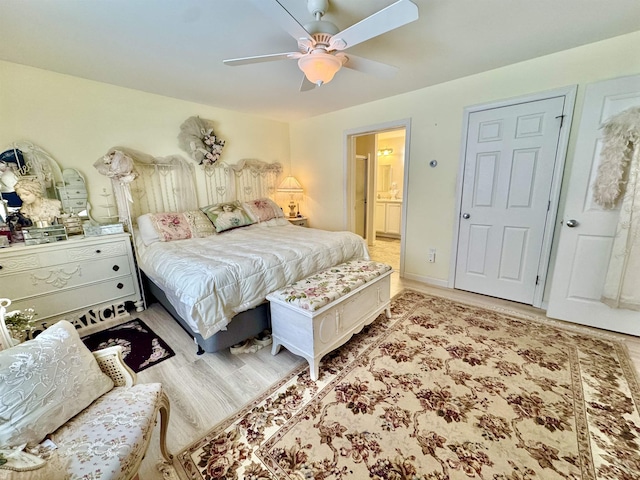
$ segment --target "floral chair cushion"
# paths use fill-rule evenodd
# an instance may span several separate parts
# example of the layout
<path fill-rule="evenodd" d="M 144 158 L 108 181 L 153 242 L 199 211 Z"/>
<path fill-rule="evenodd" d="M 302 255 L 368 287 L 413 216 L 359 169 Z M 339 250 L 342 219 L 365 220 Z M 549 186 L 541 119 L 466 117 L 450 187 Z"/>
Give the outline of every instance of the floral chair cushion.
<path fill-rule="evenodd" d="M 63 320 L 51 326 L 34 339 L 0 352 L 0 447 L 12 447 L 26 443 L 31 445 L 40 443 L 46 435 L 56 430 L 102 395 L 113 388 L 113 381 L 101 371 L 93 355 L 82 342 L 75 328 L 68 322 Z"/>
<path fill-rule="evenodd" d="M 324 270 L 270 294 L 271 298 L 292 304 L 303 310 L 315 311 L 325 306 L 375 278 L 380 276 L 392 268 L 388 265 L 378 262 L 361 260 L 362 261 L 350 261 Z"/>
<path fill-rule="evenodd" d="M 51 439 L 58 447 L 57 454 L 63 462 L 67 463 L 67 480 L 90 479 L 113 480 L 130 478 L 136 473 L 155 425 L 162 388 L 160 382 L 150 384 L 138 384 L 131 387 L 116 387 L 98 399 L 82 412 L 51 435 Z"/>

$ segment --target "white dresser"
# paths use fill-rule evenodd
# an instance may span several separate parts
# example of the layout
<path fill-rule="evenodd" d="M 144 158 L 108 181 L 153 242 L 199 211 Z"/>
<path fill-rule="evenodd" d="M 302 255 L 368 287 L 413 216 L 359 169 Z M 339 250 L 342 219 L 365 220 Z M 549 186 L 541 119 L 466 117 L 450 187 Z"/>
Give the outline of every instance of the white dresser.
<path fill-rule="evenodd" d="M 133 302 L 139 311 L 144 309 L 129 234 L 115 234 L 95 237 L 71 237 L 65 241 L 29 246 L 18 244 L 0 250 L 0 296 L 12 299 L 12 309 L 21 309 L 32 307 L 36 310 L 38 322 L 69 313 L 109 306 L 129 301 Z"/>

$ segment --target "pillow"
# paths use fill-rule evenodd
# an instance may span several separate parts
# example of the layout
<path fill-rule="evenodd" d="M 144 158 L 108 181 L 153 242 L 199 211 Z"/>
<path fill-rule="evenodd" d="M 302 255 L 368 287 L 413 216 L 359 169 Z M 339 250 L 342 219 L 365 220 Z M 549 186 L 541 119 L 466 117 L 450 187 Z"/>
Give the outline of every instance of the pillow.
<path fill-rule="evenodd" d="M 137 217 L 137 223 L 139 235 L 145 245 L 148 246 L 155 242 L 159 242 L 160 240 L 158 233 L 155 228 L 151 218 L 151 214 L 145 214 Z"/>
<path fill-rule="evenodd" d="M 280 218 L 276 218 L 268 220 L 269 221 L 259 223 L 258 226 L 265 228 L 269 227 L 273 227 L 287 225 L 292 225 L 287 218 L 281 217 Z"/>
<path fill-rule="evenodd" d="M 191 229 L 192 237 L 197 238 L 203 238 L 215 234 L 216 232 L 214 225 L 202 211 L 198 210 L 191 210 L 184 213 Z"/>
<path fill-rule="evenodd" d="M 268 198 L 261 198 L 255 200 L 249 201 L 242 204 L 253 221 L 258 223 L 270 220 L 276 218 L 284 217 L 282 210 L 275 202 Z"/>
<path fill-rule="evenodd" d="M 0 352 L 0 447 L 14 447 L 25 443 L 32 445 L 40 443 L 46 435 L 52 433 L 74 416 L 83 410 L 99 397 L 113 388 L 113 381 L 103 373 L 93 355 L 82 342 L 75 328 L 68 321 L 62 320 L 50 327 L 33 339 Z"/>
<path fill-rule="evenodd" d="M 192 238 L 192 235 L 188 220 L 184 213 L 173 213 L 160 213 L 150 214 L 150 219 L 154 228 L 158 235 L 160 241 L 171 241 Z"/>
<path fill-rule="evenodd" d="M 217 233 L 228 230 L 253 224 L 254 222 L 242 206 L 238 201 L 216 204 L 201 208 L 214 225 Z"/>
<path fill-rule="evenodd" d="M 137 222 L 138 230 L 140 237 L 146 246 L 159 241 L 168 241 L 191 238 L 202 238 L 216 233 L 214 226 L 207 216 L 201 210 L 193 210 L 180 213 L 168 213 L 145 214 L 138 217 Z M 175 227 L 180 226 L 180 232 L 175 229 L 166 227 L 163 222 L 170 218 L 174 218 L 177 222 L 173 223 Z M 187 227 L 190 233 L 186 232 Z"/>

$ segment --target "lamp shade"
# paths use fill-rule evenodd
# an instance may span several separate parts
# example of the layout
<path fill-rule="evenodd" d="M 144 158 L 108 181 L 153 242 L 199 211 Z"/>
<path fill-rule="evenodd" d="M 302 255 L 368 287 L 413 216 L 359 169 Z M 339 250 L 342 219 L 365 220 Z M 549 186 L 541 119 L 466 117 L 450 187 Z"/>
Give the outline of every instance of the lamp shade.
<path fill-rule="evenodd" d="M 301 185 L 294 176 L 289 175 L 280 184 L 276 190 L 280 193 L 288 193 L 292 194 L 297 193 L 303 193 L 303 189 Z"/>
<path fill-rule="evenodd" d="M 307 79 L 314 84 L 319 85 L 330 82 L 333 78 L 335 74 L 341 67 L 343 63 L 342 59 L 330 54 L 318 51 L 314 51 L 299 58 L 298 63 L 299 68 L 303 71 Z"/>

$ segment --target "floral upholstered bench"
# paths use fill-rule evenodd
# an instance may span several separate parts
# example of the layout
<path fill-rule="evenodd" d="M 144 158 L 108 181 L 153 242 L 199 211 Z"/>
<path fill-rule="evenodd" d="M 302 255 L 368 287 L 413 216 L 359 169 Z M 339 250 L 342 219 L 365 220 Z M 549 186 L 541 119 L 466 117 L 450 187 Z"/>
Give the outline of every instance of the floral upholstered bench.
<path fill-rule="evenodd" d="M 276 355 L 282 345 L 292 352 L 305 358 L 309 362 L 311 379 L 317 380 L 319 372 L 319 361 L 326 354 L 345 343 L 355 334 L 385 311 L 388 319 L 390 315 L 390 277 L 392 270 L 389 265 L 372 261 L 351 261 L 329 268 L 274 292 L 266 297 L 270 302 L 273 341 L 271 354 Z"/>

